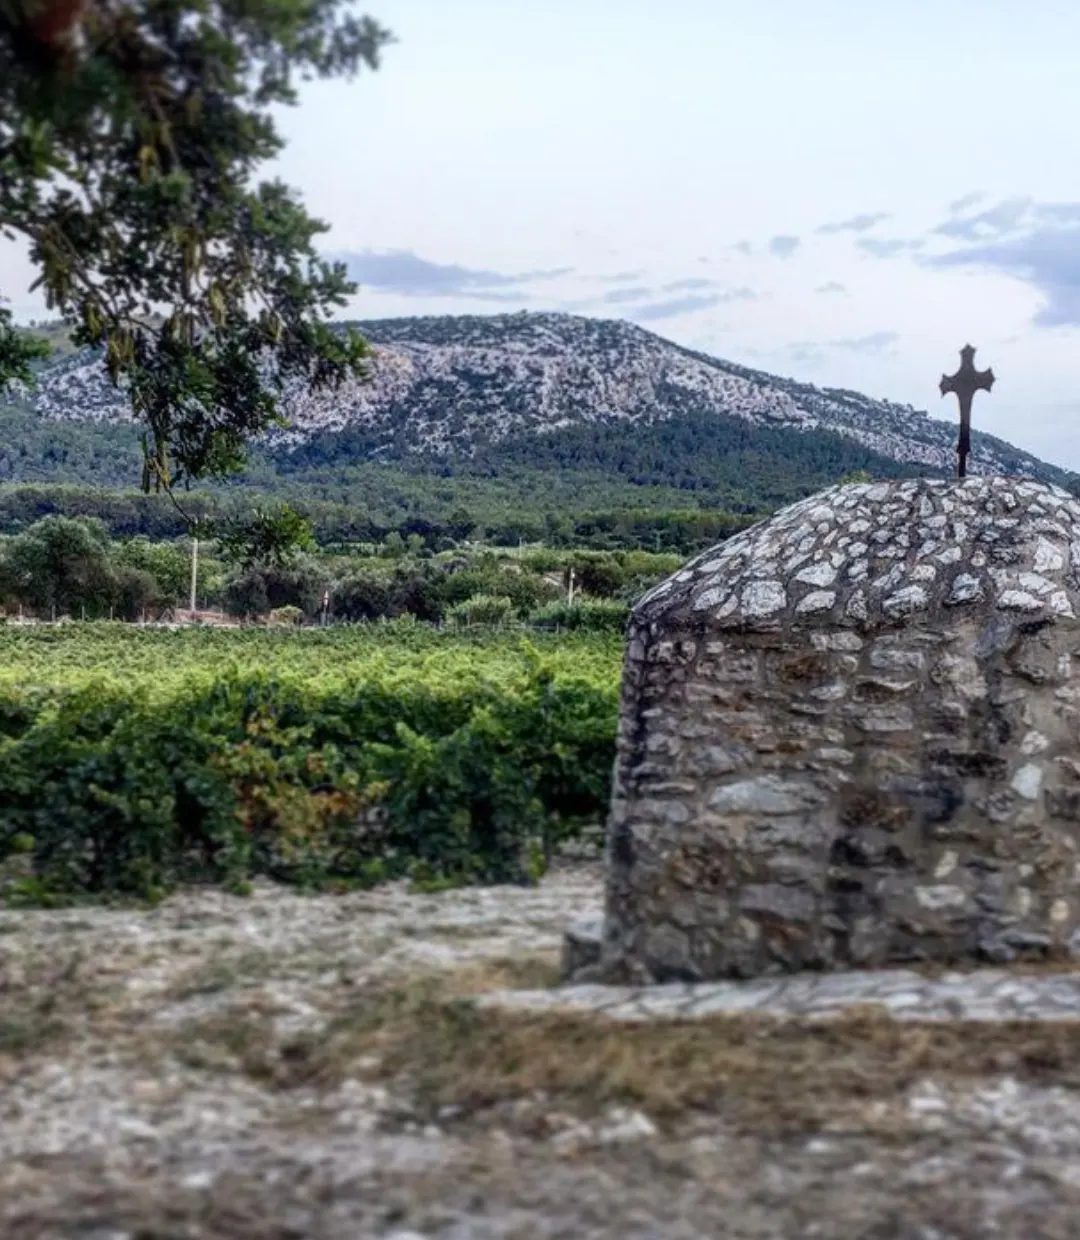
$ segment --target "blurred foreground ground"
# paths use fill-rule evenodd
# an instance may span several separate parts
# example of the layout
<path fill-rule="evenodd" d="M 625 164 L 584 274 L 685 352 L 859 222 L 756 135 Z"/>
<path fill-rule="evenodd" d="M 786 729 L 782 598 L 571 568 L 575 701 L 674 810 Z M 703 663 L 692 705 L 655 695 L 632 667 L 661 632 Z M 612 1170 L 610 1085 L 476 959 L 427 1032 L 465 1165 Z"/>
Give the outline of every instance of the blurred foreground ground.
<path fill-rule="evenodd" d="M 558 870 L 538 889 L 489 889 L 416 896 L 403 889 L 308 897 L 263 885 L 248 899 L 211 891 L 183 892 L 153 909 L 0 910 L 0 1235 L 6 1240 L 413 1240 L 793 1238 L 844 1240 L 1073 1239 L 1080 1207 L 1080 1026 L 1061 997 L 1061 1019 L 898 1021 L 864 1005 L 825 1022 L 728 1011 L 689 1020 L 615 1022 L 594 1014 L 475 1006 L 470 997 L 507 988 L 540 989 L 554 981 L 561 931 L 569 921 L 600 910 L 600 870 L 582 864 Z"/>

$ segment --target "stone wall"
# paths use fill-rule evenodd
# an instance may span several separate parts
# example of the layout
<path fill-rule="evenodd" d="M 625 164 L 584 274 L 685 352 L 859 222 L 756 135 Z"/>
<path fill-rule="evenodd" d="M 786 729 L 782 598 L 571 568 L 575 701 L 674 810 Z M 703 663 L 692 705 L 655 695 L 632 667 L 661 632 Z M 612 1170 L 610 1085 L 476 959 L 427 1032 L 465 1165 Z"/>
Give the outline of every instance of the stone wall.
<path fill-rule="evenodd" d="M 873 563 L 831 594 L 828 623 L 817 623 L 782 579 L 763 588 L 784 592 L 786 609 L 775 623 L 759 623 L 760 571 L 777 571 L 760 553 L 761 539 L 778 538 L 764 526 L 735 591 L 742 610 L 732 621 L 695 605 L 704 594 L 721 609 L 729 582 L 705 556 L 674 579 L 683 595 L 673 607 L 663 587 L 634 612 L 626 658 L 618 758 L 608 836 L 608 877 L 602 963 L 579 972 L 583 977 L 636 981 L 687 980 L 916 961 L 1000 961 L 1067 953 L 1080 920 L 1077 843 L 1080 826 L 1080 628 L 1073 615 L 1069 530 L 1033 532 L 1028 523 L 1000 526 L 999 494 L 985 486 L 963 539 L 991 531 L 981 566 L 970 563 L 978 550 L 937 539 L 936 584 L 919 569 L 917 531 L 904 524 L 903 573 L 882 584 Z M 914 584 L 924 589 L 924 606 L 888 610 L 888 600 Z M 905 484 L 907 509 L 920 505 L 920 489 L 946 484 Z M 868 602 L 866 614 L 852 618 L 846 606 L 857 589 Z M 816 574 L 832 586 L 841 569 Z M 1051 578 L 1034 575 L 1035 556 Z"/>

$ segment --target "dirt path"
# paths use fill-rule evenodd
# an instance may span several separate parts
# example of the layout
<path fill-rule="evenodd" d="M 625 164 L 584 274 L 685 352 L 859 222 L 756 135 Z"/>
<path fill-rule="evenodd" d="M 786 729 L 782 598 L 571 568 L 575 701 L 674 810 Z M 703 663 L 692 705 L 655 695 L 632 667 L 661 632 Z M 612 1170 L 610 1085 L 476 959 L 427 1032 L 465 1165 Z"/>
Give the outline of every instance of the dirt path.
<path fill-rule="evenodd" d="M 921 1240 L 1076 1237 L 1080 1191 L 1080 1031 L 1064 1025 L 923 1026 L 853 1015 L 823 1031 L 746 1016 L 687 1024 L 615 1025 L 591 1017 L 479 1010 L 459 999 L 486 991 L 551 983 L 563 926 L 600 905 L 596 869 L 561 870 L 536 890 L 494 889 L 419 896 L 400 890 L 308 898 L 262 886 L 249 898 L 188 891 L 151 910 L 0 911 L 0 1235 L 7 1240 L 416 1240 L 702 1237 Z"/>

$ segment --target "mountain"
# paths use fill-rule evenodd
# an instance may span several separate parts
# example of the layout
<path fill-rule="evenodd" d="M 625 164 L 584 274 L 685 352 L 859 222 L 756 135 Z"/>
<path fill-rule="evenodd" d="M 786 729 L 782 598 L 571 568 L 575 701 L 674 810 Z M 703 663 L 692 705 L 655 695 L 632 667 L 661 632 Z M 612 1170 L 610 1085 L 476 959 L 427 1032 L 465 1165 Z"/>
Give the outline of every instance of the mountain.
<path fill-rule="evenodd" d="M 285 468 L 378 459 L 404 460 L 452 455 L 496 462 L 514 459 L 565 457 L 554 445 L 603 444 L 595 466 L 606 470 L 604 454 L 624 457 L 650 427 L 693 424 L 699 442 L 715 423 L 717 443 L 741 437 L 746 451 L 746 435 L 795 455 L 838 439 L 851 445 L 850 460 L 894 462 L 902 472 L 951 472 L 955 466 L 956 426 L 910 407 L 839 389 L 824 389 L 757 371 L 682 347 L 629 323 L 554 314 L 407 318 L 356 323 L 375 348 L 369 379 L 329 392 L 289 391 L 286 403 L 291 429 L 276 433 L 267 445 Z M 110 387 L 98 358 L 79 351 L 49 363 L 41 371 L 37 388 L 18 399 L 24 410 L 52 422 L 123 423 L 129 416 L 122 396 Z M 1067 473 L 978 430 L 973 435 L 972 473 L 1022 473 L 1061 484 Z"/>

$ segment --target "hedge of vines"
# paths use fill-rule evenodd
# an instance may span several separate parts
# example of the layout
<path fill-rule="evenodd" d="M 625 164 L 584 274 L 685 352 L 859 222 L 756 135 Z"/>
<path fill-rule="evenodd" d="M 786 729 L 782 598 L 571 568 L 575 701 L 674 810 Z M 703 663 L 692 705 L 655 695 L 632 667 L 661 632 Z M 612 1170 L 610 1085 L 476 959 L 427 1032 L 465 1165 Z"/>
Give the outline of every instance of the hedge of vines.
<path fill-rule="evenodd" d="M 552 850 L 604 817 L 613 762 L 621 643 L 612 635 L 584 634 L 559 639 L 439 634 L 405 625 L 314 633 L 155 631 L 89 624 L 62 629 L 0 628 L 0 899 L 40 903 L 96 893 L 155 898 L 182 882 L 218 882 L 239 890 L 255 875 L 304 885 L 365 884 L 403 876 L 426 883 L 525 881 L 539 873 Z"/>

